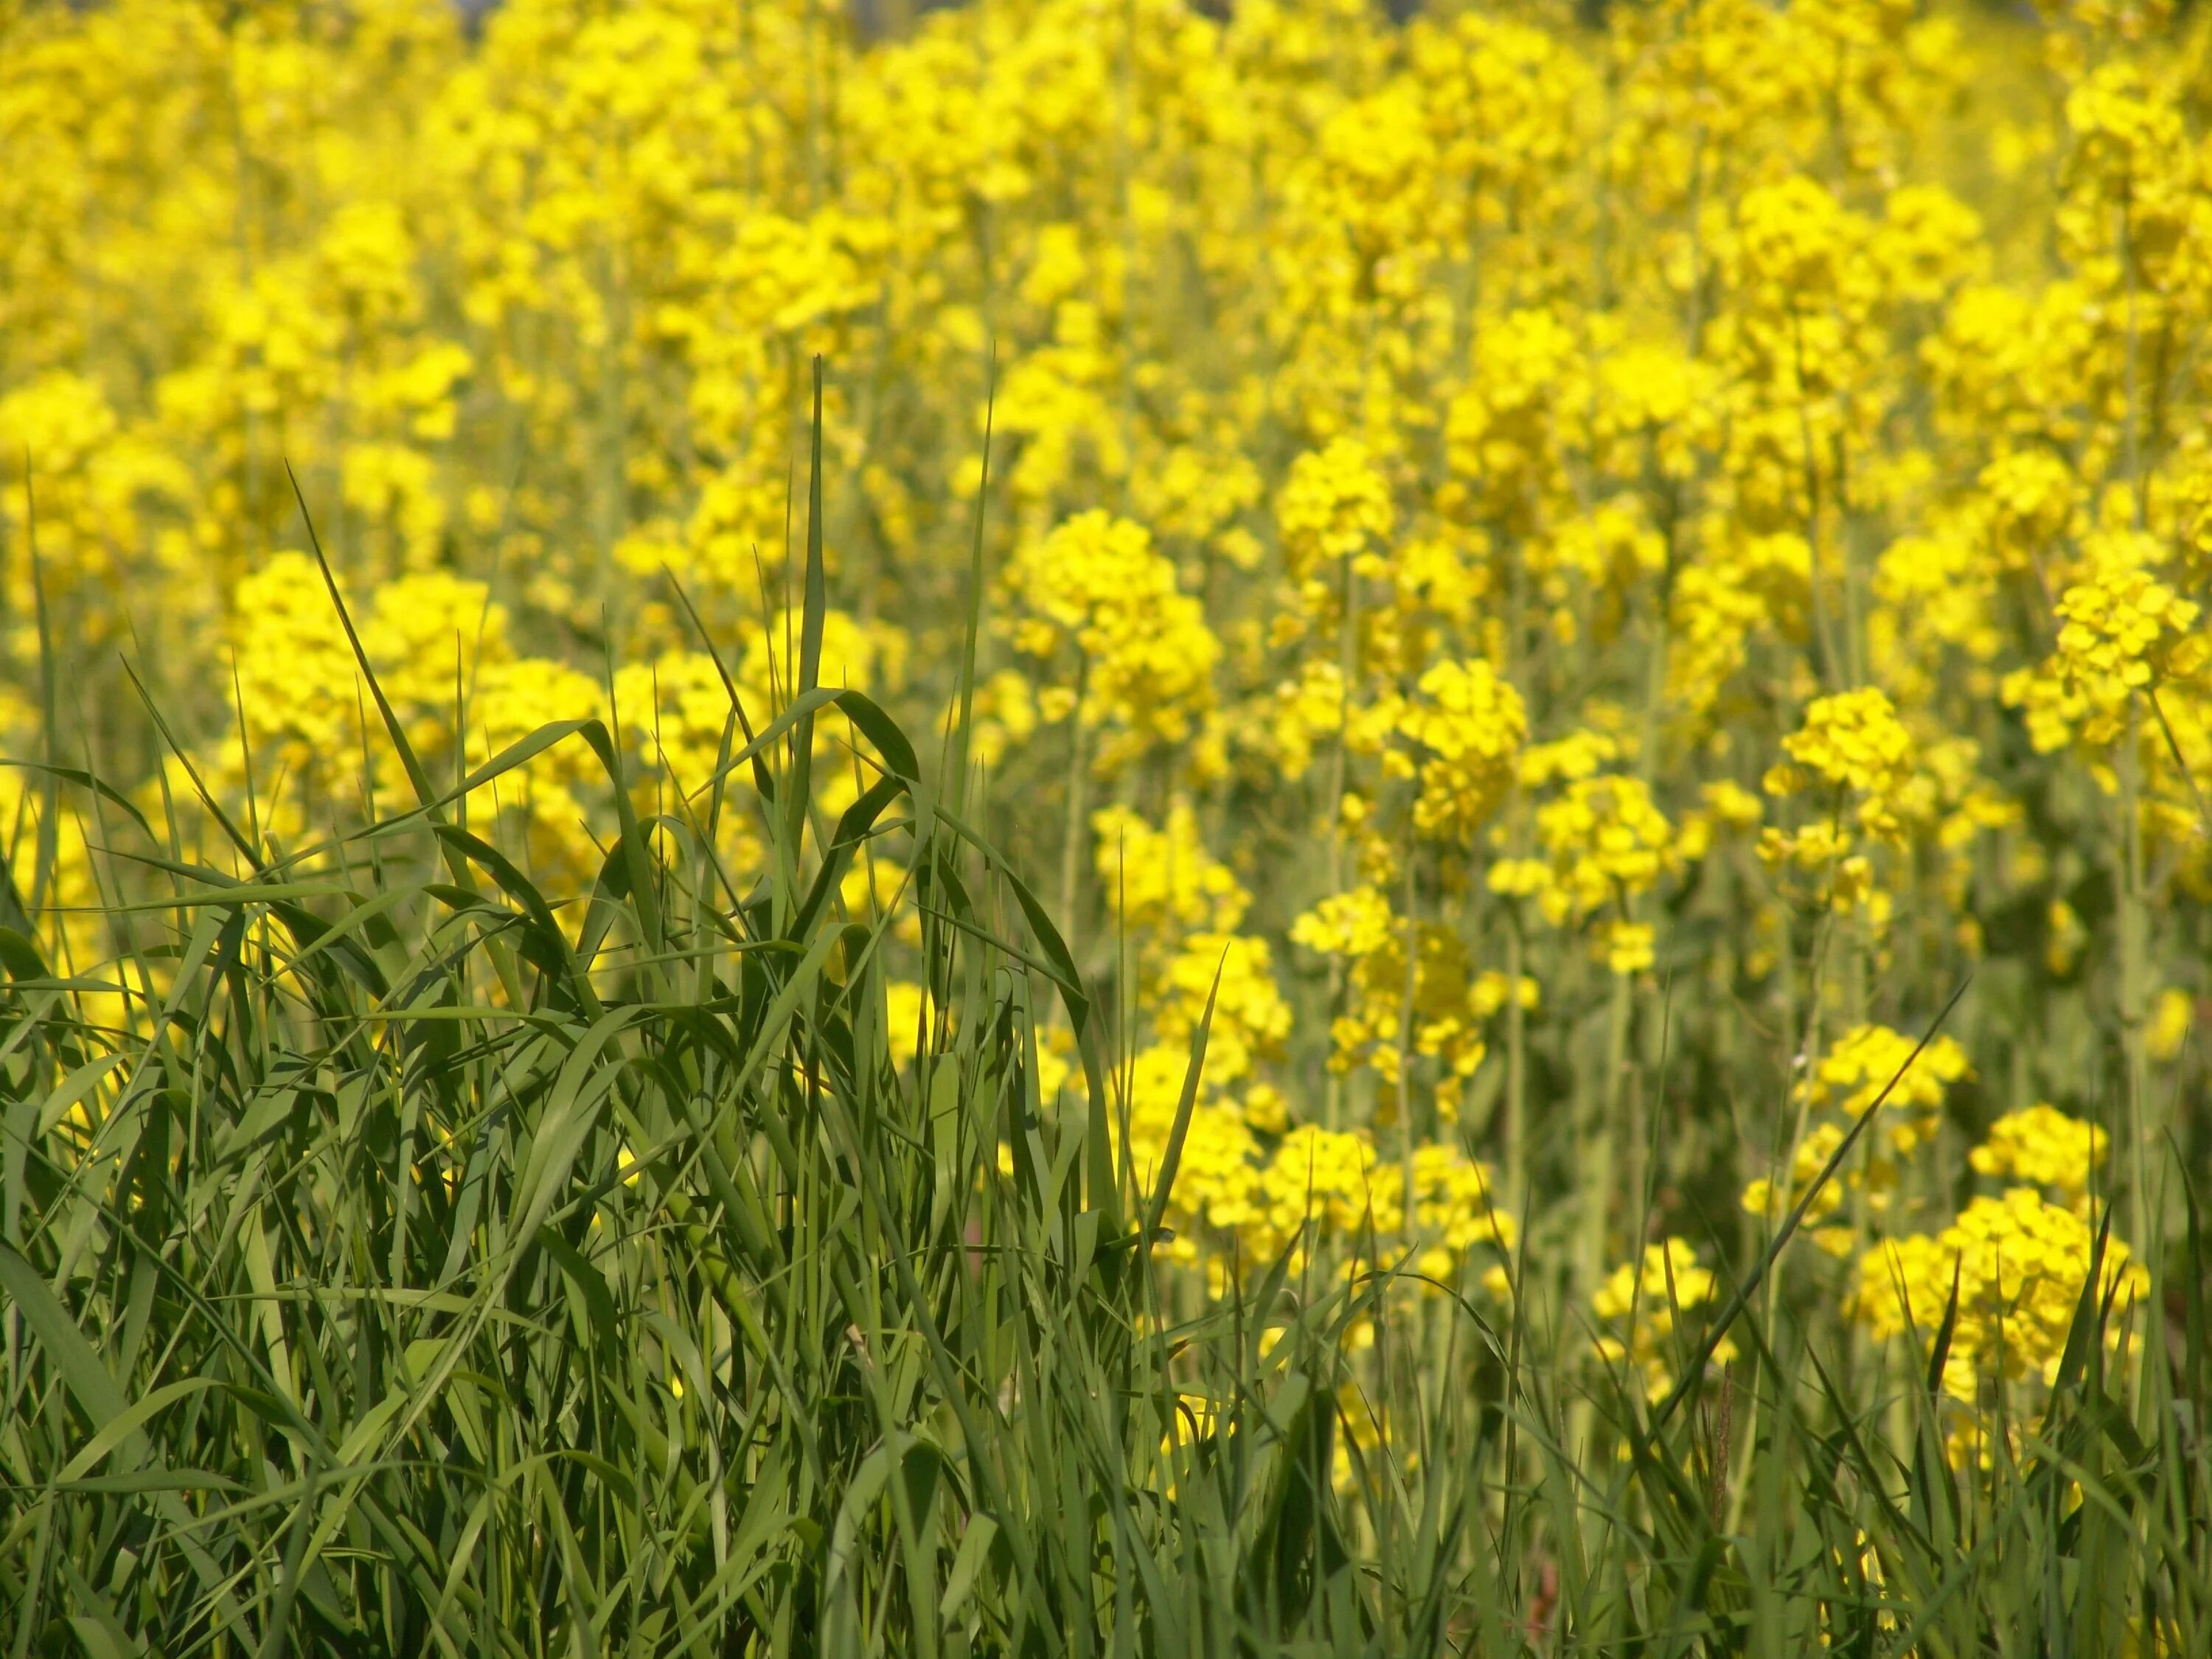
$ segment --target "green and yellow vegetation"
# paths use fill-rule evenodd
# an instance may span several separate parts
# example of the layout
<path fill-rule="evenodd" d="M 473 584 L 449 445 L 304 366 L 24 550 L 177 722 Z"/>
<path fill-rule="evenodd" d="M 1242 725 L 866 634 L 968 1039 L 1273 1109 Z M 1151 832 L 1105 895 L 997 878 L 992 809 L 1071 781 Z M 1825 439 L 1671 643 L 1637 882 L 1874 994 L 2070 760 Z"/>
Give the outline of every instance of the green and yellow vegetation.
<path fill-rule="evenodd" d="M 1605 1654 L 2185 1655 L 2212 1646 L 2205 1018 L 2212 968 L 2212 15 L 2145 0 L 1998 11 L 1946 0 L 1438 4 L 1401 23 L 1358 0 L 1003 0 L 856 21 L 817 0 L 159 0 L 0 5 L 0 1599 L 9 1654 Z"/>

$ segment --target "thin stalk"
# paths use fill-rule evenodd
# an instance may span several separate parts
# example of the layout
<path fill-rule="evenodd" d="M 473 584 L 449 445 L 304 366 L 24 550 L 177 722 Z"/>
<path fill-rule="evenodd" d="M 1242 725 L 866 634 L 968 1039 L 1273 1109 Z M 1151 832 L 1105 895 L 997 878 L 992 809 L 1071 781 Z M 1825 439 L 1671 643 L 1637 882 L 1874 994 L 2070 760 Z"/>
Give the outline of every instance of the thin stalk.
<path fill-rule="evenodd" d="M 1076 908 L 1085 836 L 1088 759 L 1083 711 L 1088 668 L 1087 659 L 1079 665 L 1074 705 L 1069 714 L 1069 739 L 1067 768 L 1065 781 L 1065 809 L 1060 874 L 1059 920 L 1070 953 L 1078 951 Z"/>
<path fill-rule="evenodd" d="M 2117 1010 L 2120 1029 L 2129 1146 L 2129 1218 L 2130 1243 L 2142 1249 L 2154 1243 L 2160 1226 L 2149 1177 L 2154 1147 L 2163 1132 L 2149 1081 L 2147 1024 L 2149 982 L 2148 945 L 2149 918 L 2144 880 L 2141 803 L 2140 702 L 2131 695 L 2118 760 L 2117 855 L 2118 982 Z"/>
<path fill-rule="evenodd" d="M 1346 557 L 1343 570 L 1343 618 L 1339 646 L 1340 686 L 1340 724 L 1333 754 L 1328 791 L 1329 819 L 1326 876 L 1326 889 L 1331 897 L 1343 893 L 1345 882 L 1343 812 L 1349 768 L 1348 730 L 1355 694 L 1361 587 L 1352 556 Z M 1343 1127 L 1345 1074 L 1333 1067 L 1327 1073 L 1322 1123 L 1332 1131 Z M 1329 967 L 1329 1006 L 1332 1020 L 1341 1010 L 1347 985 L 1348 967 L 1341 956 L 1332 956 Z"/>
<path fill-rule="evenodd" d="M 1509 993 L 1506 1008 L 1507 1062 L 1504 1138 L 1506 1208 L 1514 1215 L 1526 1217 L 1528 1192 L 1527 1050 L 1526 1019 L 1520 991 L 1525 970 L 1525 946 L 1522 921 L 1518 905 L 1509 902 L 1506 948 Z"/>

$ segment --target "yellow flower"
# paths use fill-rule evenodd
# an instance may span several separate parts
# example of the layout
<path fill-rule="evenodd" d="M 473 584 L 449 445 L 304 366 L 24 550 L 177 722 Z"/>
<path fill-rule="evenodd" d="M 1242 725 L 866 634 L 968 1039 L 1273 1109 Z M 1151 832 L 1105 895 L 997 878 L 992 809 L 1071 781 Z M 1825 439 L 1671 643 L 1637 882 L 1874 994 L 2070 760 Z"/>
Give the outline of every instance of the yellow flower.
<path fill-rule="evenodd" d="M 1915 745 L 1885 693 L 1870 687 L 1814 700 L 1807 708 L 1802 729 L 1784 738 L 1782 745 L 1794 764 L 1776 767 L 1767 775 L 1766 792 L 1781 797 L 1797 793 L 1818 781 L 1835 790 L 1849 791 L 1858 797 L 1854 815 L 1856 826 L 1875 839 L 1893 842 L 1901 839 L 1909 807 L 1906 794 L 1914 780 Z"/>
<path fill-rule="evenodd" d="M 2053 1380 L 2087 1280 L 2096 1230 L 2073 1210 L 2048 1203 L 2031 1187 L 2017 1187 L 1997 1197 L 1975 1197 L 1949 1227 L 1933 1236 L 1916 1235 L 1880 1243 L 1866 1254 L 1860 1265 L 1850 1308 L 1880 1338 L 1917 1331 L 1923 1341 L 1932 1341 L 1956 1288 L 1958 1312 L 1943 1376 L 1945 1390 L 1963 1402 L 1977 1402 L 1981 1378 Z M 2107 1343 L 2120 1346 L 2130 1309 L 2148 1293 L 2149 1280 L 2123 1241 L 2107 1239 L 2097 1295 L 2114 1300 L 2115 1311 L 2105 1325 Z"/>
<path fill-rule="evenodd" d="M 1513 687 L 1498 678 L 1487 662 L 1477 659 L 1465 662 L 1443 661 L 1420 677 L 1417 696 L 1399 718 L 1398 729 L 1420 752 L 1420 794 L 1414 809 L 1414 823 L 1424 834 L 1467 842 L 1493 811 L 1514 780 L 1514 760 L 1528 730 L 1521 698 Z"/>
<path fill-rule="evenodd" d="M 1695 1248 L 1686 1239 L 1672 1237 L 1662 1244 L 1647 1244 L 1640 1261 L 1622 1262 L 1592 1293 L 1591 1310 L 1608 1329 L 1596 1339 L 1596 1357 L 1609 1364 L 1630 1360 L 1641 1376 L 1647 1398 L 1656 1402 L 1671 1391 L 1676 1382 L 1671 1367 L 1678 1347 L 1674 1336 L 1682 1316 L 1713 1300 L 1718 1286 L 1714 1273 L 1698 1263 Z M 1725 1365 L 1736 1356 L 1732 1339 L 1723 1338 L 1715 1347 L 1711 1363 Z"/>
<path fill-rule="evenodd" d="M 1653 889 L 1662 877 L 1680 867 L 1683 857 L 1671 823 L 1653 801 L 1649 785 L 1633 775 L 1603 773 L 1576 778 L 1559 795 L 1537 807 L 1535 832 L 1547 855 L 1548 870 L 1528 888 L 1553 926 L 1574 924 L 1620 907 Z M 1617 915 L 1608 925 L 1602 948 L 1614 972 L 1627 975 L 1650 965 L 1652 936 L 1647 925 Z M 1505 868 L 1492 867 L 1493 891 L 1531 883 L 1528 872 L 1501 860 Z"/>
<path fill-rule="evenodd" d="M 1074 710 L 1086 727 L 1106 729 L 1110 738 L 1095 757 L 1100 769 L 1109 773 L 1153 747 L 1186 743 L 1213 704 L 1212 670 L 1220 649 L 1197 601 L 1179 591 L 1173 563 L 1158 552 L 1145 528 L 1095 510 L 1070 518 L 1048 535 L 1023 545 L 1007 577 L 1021 612 L 1013 635 L 1018 649 L 1043 661 L 1048 672 L 1070 674 Z M 1073 664 L 1055 669 L 1065 643 L 1073 646 Z"/>
<path fill-rule="evenodd" d="M 2085 1199 L 2094 1172 L 2105 1163 L 2108 1138 L 2102 1127 L 2069 1117 L 2047 1104 L 2041 1103 L 1998 1119 L 1982 1144 L 1968 1155 L 1972 1168 L 1983 1175 L 2010 1177 L 2029 1184 L 2054 1189 L 2067 1201 L 2078 1206 Z"/>
<path fill-rule="evenodd" d="M 2018 670 L 2003 682 L 2004 700 L 2025 710 L 2032 739 L 2039 751 L 2055 750 L 2075 741 L 2094 747 L 2109 745 L 2124 732 L 2134 696 L 2170 680 L 2187 682 L 2203 674 L 2212 661 L 2212 644 L 2196 626 L 2202 608 L 2158 576 L 2165 550 L 2155 539 L 2139 532 L 2106 532 L 2086 539 L 2087 579 L 2066 587 L 2055 609 L 2060 622 L 2056 651 L 2034 670 Z"/>
<path fill-rule="evenodd" d="M 1866 1024 L 1847 1030 L 1825 1053 L 1798 1091 L 1812 1107 L 1831 1109 L 1849 1123 L 1881 1100 L 1884 1120 L 1875 1129 L 1899 1154 L 1907 1154 L 1932 1136 L 1948 1086 L 1972 1075 L 1964 1048 L 1948 1035 L 1936 1034 L 1916 1055 L 1917 1040 L 1890 1027 Z"/>
<path fill-rule="evenodd" d="M 2163 1061 L 2171 1060 L 2179 1054 L 2191 1030 L 2197 1005 L 2189 992 L 2170 986 L 2160 993 L 2155 1003 L 2146 1036 L 2146 1047 L 2153 1058 Z"/>
<path fill-rule="evenodd" d="M 1232 932 L 1249 908 L 1250 897 L 1227 866 L 1205 850 L 1194 811 L 1187 799 L 1177 799 L 1158 828 L 1127 807 L 1108 807 L 1093 814 L 1094 867 L 1100 884 L 1124 925 L 1140 932 Z"/>
<path fill-rule="evenodd" d="M 1369 556 L 1392 535 L 1394 518 L 1389 489 L 1365 447 L 1354 439 L 1339 437 L 1321 451 L 1301 455 L 1292 464 L 1277 504 L 1276 515 L 1291 572 L 1301 578 L 1342 560 Z M 1380 574 L 1379 568 L 1362 574 Z"/>
<path fill-rule="evenodd" d="M 1393 937 L 1394 918 L 1389 899 L 1371 887 L 1362 887 L 1326 898 L 1292 924 L 1291 940 L 1316 951 L 1356 958 L 1368 957 L 1388 947 Z"/>

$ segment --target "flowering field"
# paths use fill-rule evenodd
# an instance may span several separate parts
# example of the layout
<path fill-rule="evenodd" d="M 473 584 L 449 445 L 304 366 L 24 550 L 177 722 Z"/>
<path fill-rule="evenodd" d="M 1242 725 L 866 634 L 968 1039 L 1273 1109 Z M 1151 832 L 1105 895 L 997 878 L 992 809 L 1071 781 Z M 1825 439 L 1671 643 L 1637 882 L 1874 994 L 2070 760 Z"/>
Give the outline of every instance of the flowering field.
<path fill-rule="evenodd" d="M 853 23 L 831 0 L 506 0 L 476 20 L 441 0 L 0 0 L 0 1591 L 14 1653 L 848 1653 L 2204 1652 L 2212 1644 L 2212 1380 L 2198 1214 L 2212 1163 L 2212 14 L 2146 0 L 2014 8 L 1861 0 L 1437 5 L 1401 24 L 1355 0 L 1004 0 Z"/>

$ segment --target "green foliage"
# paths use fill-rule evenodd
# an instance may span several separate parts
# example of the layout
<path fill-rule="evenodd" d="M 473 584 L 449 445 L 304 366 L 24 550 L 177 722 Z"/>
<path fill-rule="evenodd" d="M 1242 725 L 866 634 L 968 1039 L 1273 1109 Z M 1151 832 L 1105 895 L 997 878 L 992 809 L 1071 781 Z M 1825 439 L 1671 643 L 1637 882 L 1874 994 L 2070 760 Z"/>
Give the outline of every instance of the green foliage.
<path fill-rule="evenodd" d="M 0 933 L 0 1587 L 9 1654 L 1516 1654 L 2201 1652 L 2212 1637 L 2212 1482 L 2203 1247 L 2195 1224 L 2147 1308 L 2082 1305 L 2048 1412 L 1960 1476 L 1946 1459 L 1939 1384 L 1948 1315 L 1926 1376 L 1884 1377 L 1872 1356 L 1826 1352 L 1753 1283 L 1729 1299 L 1742 1359 L 1724 1373 L 1681 1355 L 1682 1388 L 1661 1407 L 1587 1383 L 1589 1331 L 1525 1280 L 1504 1331 L 1453 1295 L 1392 1298 L 1387 1273 L 1322 1279 L 1262 1261 L 1193 1317 L 1164 1295 L 1163 1200 L 1116 1163 L 1111 1041 L 1045 908 L 967 823 L 963 732 L 941 777 L 866 697 L 811 684 L 824 590 L 811 534 L 799 685 L 757 734 L 734 694 L 714 785 L 645 817 L 632 812 L 617 741 L 596 721 L 546 728 L 446 788 L 387 717 L 416 802 L 282 856 L 224 817 L 246 878 L 173 857 L 177 823 L 143 825 L 86 774 L 46 769 L 48 786 L 82 793 L 143 882 L 107 919 L 131 945 L 112 982 L 56 978 L 21 932 Z M 590 895 L 565 915 L 455 809 L 555 743 L 589 745 L 623 818 Z M 890 922 L 848 917 L 840 880 L 884 847 L 909 872 L 931 1001 L 916 1028 L 890 1028 L 884 988 Z M 870 784 L 834 825 L 811 809 L 814 724 L 837 722 Z M 744 809 L 768 827 L 767 875 L 738 892 L 714 853 L 718 815 Z M 1049 999 L 1079 1040 L 1080 1086 L 1042 1101 L 1036 1037 Z M 2116 1370 L 2103 1329 L 2133 1320 L 2139 1363 Z"/>

